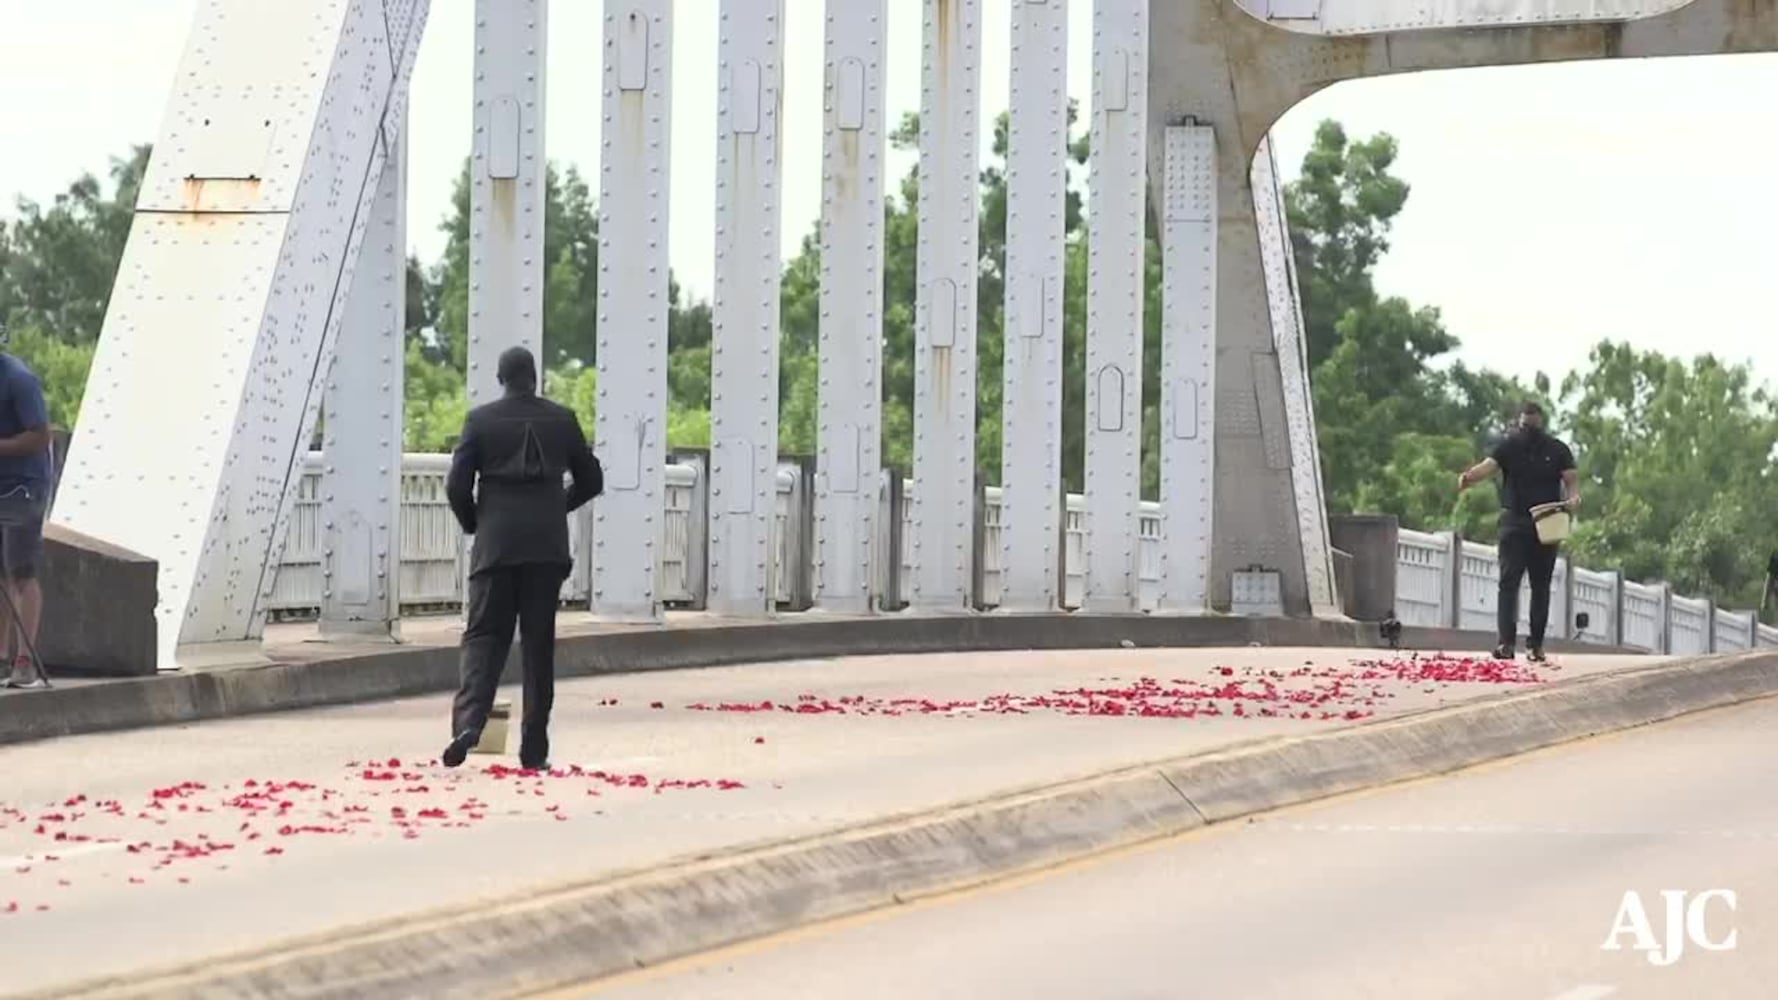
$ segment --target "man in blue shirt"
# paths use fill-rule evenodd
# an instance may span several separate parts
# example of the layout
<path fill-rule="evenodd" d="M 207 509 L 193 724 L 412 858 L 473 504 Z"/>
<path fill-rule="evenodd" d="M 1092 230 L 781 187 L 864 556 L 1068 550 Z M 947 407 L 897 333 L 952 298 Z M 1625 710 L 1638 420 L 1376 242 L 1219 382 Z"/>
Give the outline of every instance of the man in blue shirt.
<path fill-rule="evenodd" d="M 0 326 L 0 560 L 15 617 L 2 622 L 5 640 L 0 645 L 11 651 L 8 688 L 45 687 L 46 681 L 35 671 L 28 650 L 33 648 L 42 610 L 42 592 L 36 575 L 43 551 L 43 526 L 52 479 L 50 423 L 41 384 L 28 365 L 4 350 L 8 340 L 4 328 Z"/>

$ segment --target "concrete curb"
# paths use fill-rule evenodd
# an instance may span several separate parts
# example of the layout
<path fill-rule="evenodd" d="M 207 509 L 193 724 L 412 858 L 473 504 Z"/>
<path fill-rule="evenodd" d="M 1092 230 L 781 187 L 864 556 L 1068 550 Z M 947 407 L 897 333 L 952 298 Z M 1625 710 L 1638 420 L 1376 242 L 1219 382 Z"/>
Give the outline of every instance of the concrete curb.
<path fill-rule="evenodd" d="M 936 616 L 888 615 L 866 618 L 805 617 L 764 623 L 660 628 L 565 637 L 558 642 L 558 676 L 564 678 L 793 659 L 958 651 L 1115 648 L 1126 641 L 1140 647 L 1261 646 L 1378 647 L 1376 625 L 1333 620 L 1073 614 Z M 108 681 L 45 691 L 0 694 L 0 745 L 75 734 L 178 724 L 243 715 L 400 698 L 453 690 L 459 681 L 455 647 L 394 647 L 385 651 L 336 659 Z M 1491 636 L 1454 630 L 1405 628 L 1403 646 L 1425 649 L 1480 650 L 1491 647 Z M 1551 642 L 1551 651 L 1615 652 L 1612 648 Z"/>
<path fill-rule="evenodd" d="M 505 996 L 569 985 L 846 915 L 991 880 L 1261 812 L 1352 791 L 1434 775 L 1576 739 L 1778 694 L 1778 653 L 1757 652 L 1615 672 L 1345 729 L 1283 739 L 1265 739 L 1207 754 L 1123 769 L 1095 777 L 781 843 L 746 847 L 690 860 L 342 930 L 175 968 L 93 981 L 34 996 L 108 998 L 232 997 Z"/>

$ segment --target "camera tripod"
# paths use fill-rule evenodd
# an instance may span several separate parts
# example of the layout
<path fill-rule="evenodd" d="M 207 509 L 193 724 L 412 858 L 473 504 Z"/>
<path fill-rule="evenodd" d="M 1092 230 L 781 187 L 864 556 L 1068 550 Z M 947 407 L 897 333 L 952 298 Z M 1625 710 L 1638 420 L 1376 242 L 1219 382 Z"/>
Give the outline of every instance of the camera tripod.
<path fill-rule="evenodd" d="M 19 639 L 23 642 L 37 679 L 41 681 L 44 688 L 48 689 L 53 687 L 44 665 L 33 641 L 25 629 L 12 596 L 11 588 L 0 581 L 0 601 L 5 605 L 9 627 L 15 629 Z M 9 677 L 6 686 L 11 687 Z M 13 656 L 16 663 L 16 649 Z"/>

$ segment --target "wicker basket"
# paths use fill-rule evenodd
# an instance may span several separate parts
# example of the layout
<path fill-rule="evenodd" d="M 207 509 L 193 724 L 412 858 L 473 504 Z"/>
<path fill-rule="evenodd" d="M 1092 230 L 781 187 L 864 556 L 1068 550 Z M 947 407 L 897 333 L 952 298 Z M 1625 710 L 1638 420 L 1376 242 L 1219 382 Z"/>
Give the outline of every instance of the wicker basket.
<path fill-rule="evenodd" d="M 1530 510 L 1539 540 L 1544 545 L 1556 544 L 1568 538 L 1572 528 L 1572 516 L 1565 502 L 1537 505 Z"/>

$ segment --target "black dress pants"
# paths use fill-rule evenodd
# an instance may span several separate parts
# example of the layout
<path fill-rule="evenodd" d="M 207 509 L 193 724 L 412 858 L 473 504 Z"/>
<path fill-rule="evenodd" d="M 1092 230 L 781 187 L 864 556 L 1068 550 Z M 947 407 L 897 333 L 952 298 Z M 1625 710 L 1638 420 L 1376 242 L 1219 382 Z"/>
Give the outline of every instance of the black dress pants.
<path fill-rule="evenodd" d="M 1499 645 L 1514 647 L 1518 618 L 1518 603 L 1522 578 L 1529 576 L 1530 601 L 1528 645 L 1535 647 L 1543 646 L 1548 623 L 1551 584 L 1560 546 L 1542 544 L 1533 526 L 1527 525 L 1502 525 L 1498 542 L 1499 587 L 1497 602 L 1497 629 Z"/>
<path fill-rule="evenodd" d="M 523 688 L 521 762 L 537 765 L 547 759 L 549 746 L 547 731 L 554 695 L 555 625 L 561 585 L 566 575 L 565 566 L 541 563 L 498 567 L 471 576 L 468 582 L 467 621 L 461 644 L 460 661 L 461 686 L 453 704 L 453 737 L 465 733 L 479 736 L 487 721 L 511 649 L 516 624 L 522 639 Z"/>

